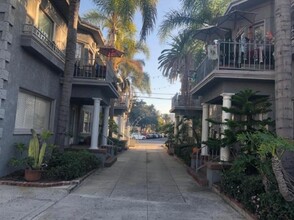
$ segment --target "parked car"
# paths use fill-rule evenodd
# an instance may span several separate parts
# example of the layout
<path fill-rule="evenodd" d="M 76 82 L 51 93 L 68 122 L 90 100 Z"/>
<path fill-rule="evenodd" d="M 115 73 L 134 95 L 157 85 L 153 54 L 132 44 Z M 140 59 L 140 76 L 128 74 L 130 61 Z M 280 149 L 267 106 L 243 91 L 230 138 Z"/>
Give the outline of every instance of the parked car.
<path fill-rule="evenodd" d="M 146 138 L 146 136 L 142 135 L 139 133 L 132 133 L 131 136 L 132 139 L 141 140 L 147 139 Z"/>

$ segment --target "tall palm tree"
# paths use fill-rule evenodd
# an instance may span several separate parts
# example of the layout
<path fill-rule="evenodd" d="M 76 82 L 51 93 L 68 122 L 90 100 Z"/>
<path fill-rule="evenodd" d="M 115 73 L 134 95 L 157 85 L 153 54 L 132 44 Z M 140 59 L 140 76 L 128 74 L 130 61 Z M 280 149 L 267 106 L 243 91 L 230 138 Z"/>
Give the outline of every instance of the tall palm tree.
<path fill-rule="evenodd" d="M 279 136 L 290 139 L 293 139 L 294 132 L 293 131 L 293 107 L 292 94 L 293 90 L 292 69 L 292 58 L 291 43 L 291 2 L 287 0 L 275 0 L 275 25 L 276 29 L 275 54 L 275 68 L 276 72 L 275 77 L 275 92 L 276 120 L 276 132 Z M 284 198 L 289 201 L 294 200 L 294 197 L 289 190 L 287 186 L 287 181 L 285 173 L 283 173 L 284 169 L 283 169 L 281 160 L 273 158 L 272 163 L 273 170 L 275 174 L 277 181 L 279 185 L 279 189 Z"/>
<path fill-rule="evenodd" d="M 275 0 L 275 22 L 276 26 L 275 57 L 275 68 L 276 72 L 275 87 L 276 111 L 276 131 L 278 135 L 287 138 L 293 139 L 293 111 L 292 92 L 293 88 L 292 81 L 292 51 L 288 48 L 291 48 L 291 6 L 290 1 L 286 0 Z"/>
<path fill-rule="evenodd" d="M 97 7 L 98 11 L 106 17 L 108 17 L 113 15 L 121 18 L 123 24 L 132 23 L 137 9 L 140 11 L 142 16 L 142 26 L 141 30 L 140 35 L 141 40 L 145 40 L 149 32 L 153 30 L 155 24 L 157 13 L 157 9 L 156 7 L 158 0 L 93 0 Z"/>
<path fill-rule="evenodd" d="M 179 78 L 181 79 L 181 93 L 186 97 L 188 93 L 189 89 L 189 82 L 190 70 L 192 70 L 195 64 L 199 59 L 195 60 L 196 56 L 203 55 L 202 43 L 198 41 L 192 42 L 191 40 L 188 45 L 185 34 L 181 34 L 178 36 L 172 38 L 172 43 L 170 44 L 171 48 L 170 49 L 166 49 L 162 51 L 160 57 L 158 58 L 159 64 L 159 69 L 162 69 L 163 76 L 167 77 L 171 82 Z M 192 59 L 194 59 L 194 63 L 192 66 Z M 199 61 L 203 59 L 200 57 Z"/>
<path fill-rule="evenodd" d="M 65 62 L 64 76 L 62 90 L 61 94 L 61 98 L 58 117 L 57 133 L 56 140 L 57 144 L 63 148 L 64 146 L 66 131 L 68 123 L 69 118 L 70 100 L 72 88 L 72 84 L 74 69 L 75 56 L 76 46 L 77 35 L 78 15 L 80 3 L 80 0 L 69 0 L 69 4 L 68 29 L 67 36 L 66 57 Z"/>

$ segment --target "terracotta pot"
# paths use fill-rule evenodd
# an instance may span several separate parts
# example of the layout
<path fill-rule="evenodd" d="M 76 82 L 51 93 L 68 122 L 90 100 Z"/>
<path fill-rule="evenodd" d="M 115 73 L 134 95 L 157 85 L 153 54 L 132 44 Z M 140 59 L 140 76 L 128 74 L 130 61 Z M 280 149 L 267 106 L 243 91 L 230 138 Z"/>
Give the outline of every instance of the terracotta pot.
<path fill-rule="evenodd" d="M 41 176 L 42 172 L 43 171 L 39 170 L 25 169 L 25 180 L 31 182 L 37 181 L 41 179 Z"/>

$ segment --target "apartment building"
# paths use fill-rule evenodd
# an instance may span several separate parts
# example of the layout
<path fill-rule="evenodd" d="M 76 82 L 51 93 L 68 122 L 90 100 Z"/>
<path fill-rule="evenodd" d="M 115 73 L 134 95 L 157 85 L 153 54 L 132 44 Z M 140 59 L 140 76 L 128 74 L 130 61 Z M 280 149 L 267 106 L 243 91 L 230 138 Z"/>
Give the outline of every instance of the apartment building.
<path fill-rule="evenodd" d="M 7 165 L 10 158 L 17 154 L 14 145 L 19 142 L 28 143 L 31 136 L 30 130 L 48 129 L 56 133 L 59 108 L 64 69 L 67 32 L 67 19 L 69 11 L 69 4 L 67 0 L 5 0 L 0 3 L 0 97 L 0 177 L 12 171 Z M 101 52 L 107 51 L 100 29 L 85 22 L 80 19 L 78 25 L 78 35 L 75 66 L 69 119 L 67 144 L 80 144 L 82 137 L 88 136 L 92 138 L 91 148 L 96 149 L 107 142 L 108 119 L 110 100 L 119 98 L 116 78 L 108 56 Z M 103 120 L 99 121 L 100 110 L 103 111 Z M 55 136 L 50 140 L 54 143 Z"/>

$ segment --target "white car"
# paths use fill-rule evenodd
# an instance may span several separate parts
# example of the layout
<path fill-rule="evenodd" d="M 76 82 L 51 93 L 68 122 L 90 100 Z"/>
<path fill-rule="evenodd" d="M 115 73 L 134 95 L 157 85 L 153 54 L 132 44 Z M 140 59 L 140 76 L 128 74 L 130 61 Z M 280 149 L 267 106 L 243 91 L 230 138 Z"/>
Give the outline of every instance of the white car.
<path fill-rule="evenodd" d="M 131 138 L 134 139 L 138 140 L 142 140 L 146 139 L 146 136 L 142 135 L 139 133 L 133 133 L 132 135 L 131 133 Z"/>

